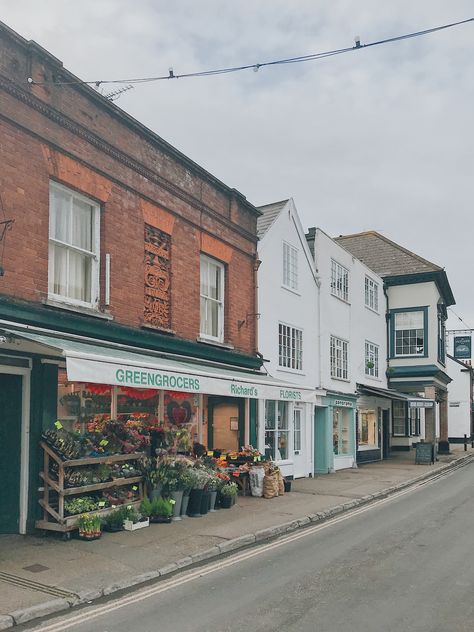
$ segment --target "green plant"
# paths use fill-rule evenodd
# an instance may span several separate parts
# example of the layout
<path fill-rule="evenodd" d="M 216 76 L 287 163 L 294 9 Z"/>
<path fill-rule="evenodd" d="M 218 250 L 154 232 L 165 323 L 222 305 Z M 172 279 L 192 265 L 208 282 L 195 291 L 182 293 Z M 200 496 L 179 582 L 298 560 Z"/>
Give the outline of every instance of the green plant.
<path fill-rule="evenodd" d="M 123 528 L 124 514 L 122 507 L 118 509 L 107 514 L 103 519 L 103 525 L 107 528 L 113 530 L 118 530 Z"/>
<path fill-rule="evenodd" d="M 237 484 L 233 482 L 231 482 L 222 486 L 220 490 L 220 494 L 225 497 L 233 497 L 237 494 L 238 488 Z"/>
<path fill-rule="evenodd" d="M 173 503 L 168 499 L 161 497 L 157 497 L 159 498 L 154 498 L 151 502 L 151 511 L 150 516 L 163 517 L 167 518 L 171 516 L 173 511 Z"/>
<path fill-rule="evenodd" d="M 373 369 L 375 365 L 374 366 L 374 362 L 371 361 L 367 361 L 366 363 L 366 367 L 369 369 Z"/>
<path fill-rule="evenodd" d="M 91 512 L 99 508 L 99 502 L 96 498 L 88 496 L 81 496 L 69 500 L 65 500 L 64 505 L 64 509 L 66 514 L 73 515 Z"/>
<path fill-rule="evenodd" d="M 148 497 L 145 496 L 140 505 L 140 512 L 144 517 L 148 517 L 152 514 L 152 510 L 153 504 Z"/>
<path fill-rule="evenodd" d="M 130 505 L 124 505 L 120 510 L 122 513 L 122 517 L 123 521 L 128 520 L 134 523 L 134 524 L 140 521 L 142 517 L 141 513 L 140 513 L 134 508 Z"/>
<path fill-rule="evenodd" d="M 101 517 L 97 515 L 92 516 L 86 513 L 80 516 L 77 523 L 80 532 L 89 533 L 97 533 L 101 531 L 102 523 Z"/>
<path fill-rule="evenodd" d="M 209 474 L 209 479 L 207 485 L 207 489 L 210 491 L 216 491 L 220 486 L 220 480 L 216 475 L 215 473 L 211 472 Z"/>
<path fill-rule="evenodd" d="M 187 468 L 180 474 L 181 483 L 181 487 L 183 490 L 185 495 L 189 494 L 190 492 L 195 486 L 196 479 L 195 474 L 195 470 L 191 468 Z"/>
<path fill-rule="evenodd" d="M 195 468 L 194 471 L 195 480 L 193 489 L 204 489 L 209 482 L 210 476 L 206 470 L 202 469 Z"/>

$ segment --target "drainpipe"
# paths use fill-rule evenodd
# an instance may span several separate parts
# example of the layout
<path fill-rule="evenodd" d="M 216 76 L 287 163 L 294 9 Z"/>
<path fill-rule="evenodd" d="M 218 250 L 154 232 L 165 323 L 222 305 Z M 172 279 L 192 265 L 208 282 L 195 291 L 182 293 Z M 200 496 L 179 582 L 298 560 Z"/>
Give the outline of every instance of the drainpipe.
<path fill-rule="evenodd" d="M 387 373 L 389 369 L 390 349 L 389 324 L 389 300 L 387 291 L 385 283 L 383 285 L 383 290 L 386 302 L 386 313 L 385 317 L 386 321 L 386 357 Z M 387 377 L 388 379 L 388 374 Z"/>
<path fill-rule="evenodd" d="M 258 256 L 258 251 L 255 254 L 253 270 L 254 272 L 254 313 L 255 333 L 254 331 L 255 350 L 256 354 L 263 358 L 259 352 L 259 350 L 258 320 L 260 315 L 259 313 L 258 286 L 258 271 L 260 266 L 262 262 Z"/>

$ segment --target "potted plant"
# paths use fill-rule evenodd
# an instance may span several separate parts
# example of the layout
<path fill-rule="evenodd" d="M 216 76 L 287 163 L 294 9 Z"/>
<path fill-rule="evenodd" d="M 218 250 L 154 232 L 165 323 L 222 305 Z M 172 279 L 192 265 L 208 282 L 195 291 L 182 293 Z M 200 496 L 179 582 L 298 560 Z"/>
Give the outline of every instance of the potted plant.
<path fill-rule="evenodd" d="M 87 541 L 99 539 L 102 534 L 102 518 L 98 515 L 84 514 L 79 517 L 77 525 L 79 530 L 79 537 Z"/>
<path fill-rule="evenodd" d="M 123 514 L 123 526 L 125 530 L 130 531 L 134 531 L 146 527 L 148 527 L 150 523 L 149 518 L 144 516 L 133 508 L 131 505 L 124 507 Z"/>
<path fill-rule="evenodd" d="M 236 496 L 238 488 L 237 484 L 233 482 L 229 482 L 221 487 L 220 492 L 220 504 L 221 508 L 229 508 L 232 506 Z"/>
<path fill-rule="evenodd" d="M 113 511 L 106 515 L 103 519 L 103 527 L 105 531 L 112 532 L 117 532 L 123 530 L 124 516 L 123 507 Z"/>
<path fill-rule="evenodd" d="M 181 484 L 183 491 L 183 496 L 181 506 L 181 517 L 184 518 L 187 514 L 187 512 L 190 494 L 195 484 L 194 468 L 187 467 L 181 474 Z"/>
<path fill-rule="evenodd" d="M 173 500 L 161 497 L 160 497 L 151 500 L 150 513 L 150 522 L 155 523 L 170 523 L 172 519 L 173 511 Z"/>
<path fill-rule="evenodd" d="M 167 490 L 170 498 L 173 502 L 173 521 L 177 521 L 181 520 L 181 507 L 183 496 L 183 491 L 181 475 L 178 471 L 174 471 L 176 472 L 172 472 L 168 479 Z"/>
<path fill-rule="evenodd" d="M 209 477 L 208 473 L 203 469 L 194 468 L 194 475 L 195 478 L 193 488 L 190 494 L 188 508 L 188 516 L 193 517 L 200 517 L 201 515 L 202 499 L 205 487 L 208 483 Z"/>
<path fill-rule="evenodd" d="M 214 512 L 216 511 L 215 507 L 217 496 L 219 485 L 219 479 L 215 473 L 210 473 L 209 481 L 207 485 L 207 489 L 209 493 L 209 511 Z"/>

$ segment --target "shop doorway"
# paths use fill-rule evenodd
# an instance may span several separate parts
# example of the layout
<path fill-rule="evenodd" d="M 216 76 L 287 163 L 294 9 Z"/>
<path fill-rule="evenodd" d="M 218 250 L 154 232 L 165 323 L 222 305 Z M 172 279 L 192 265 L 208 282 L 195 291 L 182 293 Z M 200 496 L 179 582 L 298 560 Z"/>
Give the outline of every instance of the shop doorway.
<path fill-rule="evenodd" d="M 20 529 L 20 491 L 21 469 L 21 431 L 22 409 L 22 377 L 18 375 L 4 374 L 0 373 L 0 478 L 2 486 L 2 507 L 0 513 L 0 533 L 18 533 Z"/>
<path fill-rule="evenodd" d="M 307 476 L 306 465 L 306 443 L 305 438 L 306 428 L 305 424 L 304 411 L 300 408 L 295 407 L 293 413 L 293 444 L 294 478 L 299 478 Z"/>
<path fill-rule="evenodd" d="M 234 398 L 216 397 L 208 397 L 208 445 L 209 449 L 220 449 L 225 450 L 238 451 L 245 441 L 245 413 L 244 400 Z"/>

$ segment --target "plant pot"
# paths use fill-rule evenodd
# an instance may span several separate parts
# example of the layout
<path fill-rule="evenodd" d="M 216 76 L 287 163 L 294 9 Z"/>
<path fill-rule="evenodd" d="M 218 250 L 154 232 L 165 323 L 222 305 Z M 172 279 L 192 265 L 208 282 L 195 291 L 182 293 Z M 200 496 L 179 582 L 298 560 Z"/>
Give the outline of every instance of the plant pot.
<path fill-rule="evenodd" d="M 171 523 L 172 519 L 172 516 L 150 516 L 149 521 L 150 519 L 150 523 L 159 524 L 167 524 Z"/>
<path fill-rule="evenodd" d="M 184 518 L 187 516 L 187 512 L 189 500 L 189 494 L 185 495 L 183 495 L 181 507 L 181 517 Z"/>
<path fill-rule="evenodd" d="M 123 526 L 117 527 L 113 527 L 105 525 L 104 524 L 103 531 L 104 531 L 112 533 L 119 532 L 123 530 Z"/>
<path fill-rule="evenodd" d="M 172 520 L 177 521 L 181 520 L 181 507 L 183 496 L 183 490 L 177 490 L 170 493 L 171 499 L 175 501 L 175 503 L 173 506 L 173 511 Z"/>
<path fill-rule="evenodd" d="M 223 509 L 227 509 L 232 507 L 235 496 L 220 496 L 220 507 Z"/>
<path fill-rule="evenodd" d="M 95 532 L 87 532 L 79 530 L 79 538 L 86 541 L 90 541 L 100 539 L 102 533 L 101 531 Z"/>
<path fill-rule="evenodd" d="M 284 491 L 287 492 L 291 492 L 291 488 L 292 482 L 291 480 L 284 479 Z"/>
<path fill-rule="evenodd" d="M 124 520 L 124 521 L 123 525 L 125 530 L 129 531 L 133 531 L 146 527 L 148 527 L 150 523 L 148 518 L 147 518 L 135 523 L 134 523 L 130 520 Z"/>
<path fill-rule="evenodd" d="M 209 491 L 205 490 L 202 494 L 200 510 L 202 515 L 206 515 L 209 511 L 210 493 Z"/>
<path fill-rule="evenodd" d="M 201 517 L 201 502 L 203 493 L 203 489 L 193 489 L 190 494 L 187 512 L 187 515 L 191 517 Z"/>
<path fill-rule="evenodd" d="M 150 500 L 161 497 L 162 493 L 161 494 L 163 485 L 160 483 L 155 486 L 156 487 L 150 488 L 150 492 L 149 496 Z"/>
<path fill-rule="evenodd" d="M 215 507 L 217 496 L 217 490 L 215 490 L 210 492 L 210 497 L 209 510 L 210 512 L 214 512 L 216 511 Z"/>

